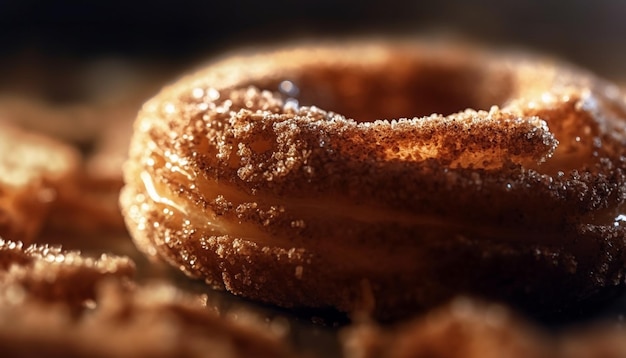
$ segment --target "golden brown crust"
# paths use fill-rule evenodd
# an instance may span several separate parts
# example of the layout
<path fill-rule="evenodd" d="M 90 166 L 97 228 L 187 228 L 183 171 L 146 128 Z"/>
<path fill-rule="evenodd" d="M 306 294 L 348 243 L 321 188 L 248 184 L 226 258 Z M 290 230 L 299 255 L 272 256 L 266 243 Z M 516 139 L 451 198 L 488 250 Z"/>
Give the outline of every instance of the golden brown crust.
<path fill-rule="evenodd" d="M 622 209 L 625 198 L 626 103 L 616 88 L 569 66 L 529 57 L 486 53 L 473 49 L 409 43 L 356 43 L 303 47 L 226 59 L 169 87 L 145 105 L 136 122 L 121 201 L 129 229 L 140 249 L 182 268 L 188 274 L 235 293 L 284 306 L 332 306 L 345 311 L 357 310 L 372 295 L 377 316 L 397 316 L 465 292 L 506 300 L 536 311 L 559 309 L 593 296 L 603 289 L 621 285 L 624 273 Z M 395 117 L 414 117 L 409 119 L 376 120 Z"/>

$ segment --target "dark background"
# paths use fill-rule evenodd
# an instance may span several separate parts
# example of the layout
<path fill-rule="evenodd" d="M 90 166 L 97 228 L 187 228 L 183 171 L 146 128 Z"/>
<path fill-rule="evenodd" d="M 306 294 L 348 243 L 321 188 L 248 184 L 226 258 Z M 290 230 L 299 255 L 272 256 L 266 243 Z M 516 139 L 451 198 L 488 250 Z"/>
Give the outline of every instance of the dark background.
<path fill-rule="evenodd" d="M 612 0 L 529 1 L 517 0 L 508 1 L 488 0 L 473 1 L 447 0 L 431 2 L 391 0 L 379 1 L 365 0 L 359 1 L 305 0 L 244 1 L 240 0 L 202 1 L 189 0 L 167 1 L 84 1 L 0 0 L 0 58 L 13 58 L 33 53 L 49 57 L 66 57 L 84 59 L 105 56 L 120 56 L 174 62 L 203 58 L 229 47 L 301 37 L 393 33 L 443 34 L 510 46 L 519 46 L 564 57 L 608 77 L 624 77 L 626 58 L 626 1 Z"/>

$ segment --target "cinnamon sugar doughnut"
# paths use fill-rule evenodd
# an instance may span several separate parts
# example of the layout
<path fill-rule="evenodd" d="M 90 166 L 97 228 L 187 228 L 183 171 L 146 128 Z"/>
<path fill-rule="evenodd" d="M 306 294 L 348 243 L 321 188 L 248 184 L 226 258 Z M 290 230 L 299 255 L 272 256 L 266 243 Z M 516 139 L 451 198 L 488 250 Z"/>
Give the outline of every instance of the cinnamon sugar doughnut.
<path fill-rule="evenodd" d="M 73 309 L 81 308 L 87 301 L 95 298 L 97 285 L 101 282 L 114 278 L 121 280 L 129 280 L 135 272 L 135 264 L 129 257 L 103 254 L 96 258 L 83 255 L 78 251 L 63 250 L 60 246 L 40 245 L 33 245 L 27 246 L 20 242 L 0 239 L 0 286 L 2 293 L 0 300 L 0 306 L 6 305 L 11 297 L 15 298 L 28 296 L 45 302 L 60 302 Z"/>
<path fill-rule="evenodd" d="M 424 315 L 390 327 L 383 327 L 370 322 L 355 323 L 341 331 L 342 344 L 345 358 L 407 358 L 412 357 L 465 358 L 480 357 L 488 358 L 505 357 L 517 358 L 528 357 L 546 358 L 571 357 L 568 355 L 559 355 L 558 337 L 549 337 L 537 327 L 531 325 L 505 306 L 474 301 L 464 297 L 460 297 L 443 306 L 430 310 Z"/>
<path fill-rule="evenodd" d="M 207 306 L 207 295 L 190 295 L 163 283 L 138 284 L 130 279 L 135 270 L 135 263 L 127 257 L 104 254 L 97 258 L 86 256 L 76 251 L 67 251 L 58 246 L 38 245 L 26 246 L 20 243 L 0 240 L 0 346 L 4 357 L 44 356 L 49 357 L 198 357 L 296 357 L 277 331 L 268 330 L 257 320 L 242 315 L 238 320 L 231 317 L 221 317 Z"/>
<path fill-rule="evenodd" d="M 43 224 L 51 207 L 56 199 L 60 191 L 66 190 L 71 186 L 79 168 L 80 158 L 78 153 L 74 148 L 47 137 L 22 130 L 0 121 L 0 238 L 18 241 L 30 241 L 35 237 Z"/>
<path fill-rule="evenodd" d="M 121 93 L 129 97 L 122 100 L 102 100 L 66 105 L 53 105 L 45 102 L 41 99 L 0 96 L 0 119 L 20 128 L 20 132 L 31 133 L 47 142 L 63 141 L 63 146 L 71 149 L 74 153 L 74 171 L 70 178 L 64 179 L 63 190 L 57 192 L 46 223 L 41 231 L 46 235 L 50 233 L 78 233 L 80 237 L 105 232 L 126 232 L 125 226 L 119 210 L 119 191 L 123 184 L 121 166 L 126 157 L 134 117 L 144 97 L 125 93 L 128 89 L 119 89 L 113 92 L 119 97 Z M 5 155 L 13 157 L 12 151 L 5 151 Z M 54 153 L 59 151 L 51 147 L 50 152 Z"/>
<path fill-rule="evenodd" d="M 483 358 L 510 357 L 563 358 L 622 357 L 626 356 L 626 331 L 624 325 L 597 324 L 589 324 L 584 327 L 570 328 L 549 334 L 540 327 L 532 325 L 508 307 L 498 304 L 479 302 L 460 296 L 444 306 L 431 310 L 424 315 L 397 325 L 384 327 L 368 322 L 357 323 L 341 331 L 342 344 L 345 358 L 408 358 L 412 357 L 467 358 L 479 357 Z"/>
<path fill-rule="evenodd" d="M 137 246 L 150 257 L 160 258 L 211 285 L 246 297 L 288 307 L 333 307 L 347 312 L 370 307 L 378 317 L 397 317 L 463 293 L 504 300 L 537 313 L 564 309 L 622 285 L 624 273 L 626 134 L 626 102 L 617 88 L 584 71 L 556 61 L 526 55 L 494 53 L 462 46 L 400 42 L 352 42 L 321 45 L 306 45 L 259 53 L 244 53 L 219 61 L 163 90 L 144 105 L 136 121 L 121 199 L 125 219 Z"/>

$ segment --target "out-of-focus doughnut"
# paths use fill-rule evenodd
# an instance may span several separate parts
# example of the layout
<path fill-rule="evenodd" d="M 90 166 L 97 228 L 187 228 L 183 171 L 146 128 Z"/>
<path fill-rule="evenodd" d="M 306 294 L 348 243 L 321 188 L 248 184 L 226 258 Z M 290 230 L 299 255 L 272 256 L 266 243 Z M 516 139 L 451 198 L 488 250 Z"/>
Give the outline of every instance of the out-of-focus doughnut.
<path fill-rule="evenodd" d="M 52 209 L 42 229 L 42 235 L 47 239 L 56 236 L 70 235 L 65 240 L 73 238 L 81 240 L 86 236 L 95 236 L 105 234 L 126 234 L 125 227 L 119 208 L 119 192 L 122 184 L 110 180 L 91 177 L 82 172 L 74 178 L 72 185 L 65 190 L 60 191 L 57 198 L 52 205 Z M 71 243 L 64 240 L 61 244 L 66 245 Z"/>
<path fill-rule="evenodd" d="M 52 204 L 56 199 L 60 191 L 67 190 L 72 184 L 78 172 L 80 160 L 79 154 L 72 148 L 64 144 L 43 136 L 27 132 L 4 123 L 0 122 L 0 237 L 10 240 L 17 240 L 31 241 L 40 229 Z"/>
<path fill-rule="evenodd" d="M 42 245 L 25 246 L 20 243 L 0 240 L 0 346 L 4 357 L 42 356 L 51 357 L 233 357 L 290 357 L 295 355 L 281 340 L 280 332 L 263 330 L 261 323 L 251 317 L 242 317 L 237 320 L 231 317 L 221 317 L 206 306 L 206 296 L 185 294 L 168 285 L 155 283 L 139 287 L 130 279 L 136 267 L 128 257 L 109 255 L 92 258 L 75 251 L 65 251 L 60 248 Z"/>
<path fill-rule="evenodd" d="M 82 156 L 83 161 L 77 177 L 71 188 L 58 196 L 50 217 L 43 230 L 45 236 L 77 233 L 80 238 L 105 232 L 115 234 L 124 233 L 125 229 L 118 202 L 120 188 L 123 184 L 121 167 L 127 156 L 133 121 L 140 106 L 161 84 L 165 77 L 169 77 L 172 69 L 162 68 L 158 71 L 149 64 L 138 65 L 123 60 L 112 66 L 105 61 L 96 61 L 85 63 L 65 64 L 51 72 L 39 73 L 34 78 L 28 70 L 20 74 L 10 73 L 8 79 L 0 87 L 0 119 L 24 130 L 41 134 L 74 146 Z"/>
<path fill-rule="evenodd" d="M 145 96 L 139 97 L 135 94 L 124 100 L 115 98 L 71 105 L 57 105 L 47 104 L 40 99 L 0 96 L 0 119 L 25 131 L 52 138 L 46 141 L 58 140 L 74 147 L 76 169 L 71 179 L 72 183 L 67 180 L 63 192 L 58 192 L 44 229 L 45 235 L 61 233 L 77 233 L 82 237 L 90 234 L 106 232 L 116 233 L 125 232 L 124 222 L 119 211 L 118 199 L 122 181 L 121 165 L 127 156 L 127 149 L 132 129 L 132 121 Z M 4 155 L 13 155 L 10 151 Z"/>
<path fill-rule="evenodd" d="M 412 357 L 465 358 L 481 357 L 490 358 L 503 357 L 520 358 L 524 357 L 557 358 L 557 339 L 548 339 L 547 335 L 518 317 L 505 306 L 494 304 L 487 304 L 460 297 L 442 307 L 431 310 L 425 315 L 392 327 L 382 327 L 370 322 L 357 323 L 341 331 L 341 337 L 345 358 L 407 358 Z"/>
<path fill-rule="evenodd" d="M 507 357 L 566 358 L 623 357 L 626 353 L 626 329 L 623 324 L 617 325 L 605 323 L 588 324 L 583 328 L 570 328 L 548 334 L 538 326 L 534 326 L 505 306 L 474 301 L 464 297 L 459 297 L 444 306 L 431 310 L 423 316 L 389 327 L 384 327 L 368 322 L 360 322 L 344 329 L 340 334 L 345 358 L 403 358 L 416 357 L 465 358 L 482 357 L 486 358 Z"/>
<path fill-rule="evenodd" d="M 61 302 L 67 306 L 80 307 L 90 300 L 94 299 L 97 284 L 110 278 L 125 279 L 130 279 L 135 271 L 135 263 L 127 257 L 103 254 L 96 258 L 85 256 L 77 251 L 67 251 L 58 246 L 40 245 L 33 245 L 27 246 L 20 242 L 4 240 L 0 238 L 0 287 L 4 295 L 19 297 L 27 294 L 40 300 L 51 302 Z"/>
<path fill-rule="evenodd" d="M 623 283 L 626 181 L 626 103 L 618 88 L 570 65 L 532 56 L 489 53 L 468 47 L 406 42 L 356 43 L 305 46 L 230 57 L 168 87 L 144 105 L 136 121 L 121 199 L 126 222 L 138 247 L 151 257 L 158 257 L 209 284 L 247 297 L 289 307 L 332 307 L 352 312 L 369 301 L 378 317 L 396 317 L 463 293 L 504 300 L 535 312 L 549 312 L 575 305 Z"/>
<path fill-rule="evenodd" d="M 206 307 L 201 297 L 186 296 L 171 286 L 154 284 L 143 287 L 126 287 L 118 281 L 108 281 L 101 284 L 95 299 L 95 308 L 86 310 L 76 317 L 68 314 L 66 305 L 31 300 L 28 296 L 19 296 L 18 300 L 0 297 L 0 344 L 4 357 L 27 357 L 32 356 L 61 357 L 204 357 L 237 358 L 252 357 L 267 358 L 298 357 L 282 340 L 277 332 L 263 330 L 263 326 L 253 319 L 222 317 Z"/>

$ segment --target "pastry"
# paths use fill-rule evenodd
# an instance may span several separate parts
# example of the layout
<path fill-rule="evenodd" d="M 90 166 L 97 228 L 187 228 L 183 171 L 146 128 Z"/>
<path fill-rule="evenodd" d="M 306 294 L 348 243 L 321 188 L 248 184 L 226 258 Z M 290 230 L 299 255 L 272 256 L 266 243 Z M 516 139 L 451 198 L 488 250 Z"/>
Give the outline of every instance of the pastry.
<path fill-rule="evenodd" d="M 343 312 L 370 311 L 379 318 L 395 318 L 435 305 L 462 293 L 508 302 L 536 314 L 553 313 L 605 295 L 623 284 L 626 182 L 626 102 L 617 87 L 568 64 L 529 55 L 490 52 L 466 46 L 401 42 L 357 42 L 305 45 L 228 57 L 167 87 L 142 107 L 134 128 L 121 203 L 128 228 L 140 250 L 214 286 L 245 297 L 287 307 L 333 307 Z"/>

